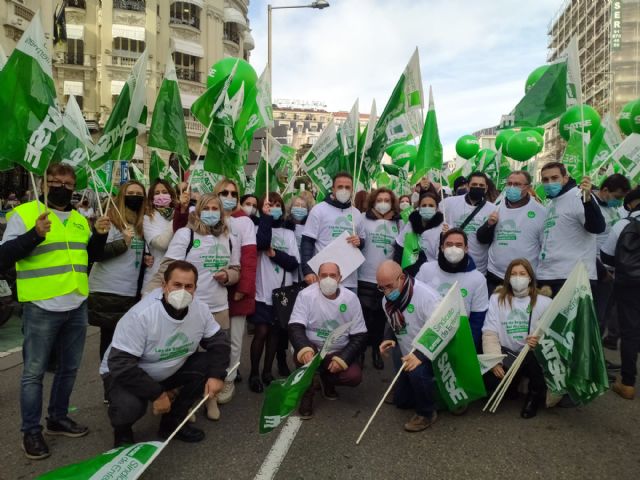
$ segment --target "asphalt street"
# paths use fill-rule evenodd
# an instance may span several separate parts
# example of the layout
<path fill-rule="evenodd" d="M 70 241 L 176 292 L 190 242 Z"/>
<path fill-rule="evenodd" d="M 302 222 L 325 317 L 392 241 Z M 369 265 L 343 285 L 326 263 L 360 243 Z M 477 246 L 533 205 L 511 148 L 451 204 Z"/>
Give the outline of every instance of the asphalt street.
<path fill-rule="evenodd" d="M 385 404 L 360 445 L 355 445 L 356 439 L 392 377 L 391 367 L 379 372 L 373 369 L 367 356 L 363 385 L 356 388 L 339 390 L 340 399 L 332 403 L 316 396 L 315 418 L 303 422 L 275 475 L 279 479 L 413 479 L 425 477 L 491 479 L 503 477 L 529 479 L 640 478 L 640 399 L 626 401 L 609 392 L 586 407 L 567 409 L 556 408 L 541 411 L 535 419 L 523 420 L 518 416 L 522 400 L 505 400 L 496 414 L 482 413 L 482 403 L 473 404 L 465 416 L 457 417 L 441 411 L 437 423 L 423 433 L 404 433 L 402 426 L 412 413 Z M 86 459 L 110 449 L 113 439 L 102 397 L 102 385 L 98 373 L 98 335 L 92 329 L 87 340 L 84 359 L 71 402 L 70 415 L 77 421 L 90 426 L 90 434 L 83 438 L 48 437 L 52 456 L 46 460 L 32 461 L 25 458 L 20 447 L 19 407 L 20 353 L 14 353 L 0 359 L 0 426 L 2 433 L 0 456 L 0 480 L 29 479 L 55 468 Z M 147 479 L 254 479 L 280 434 L 279 429 L 267 435 L 259 435 L 257 424 L 263 396 L 250 392 L 245 381 L 239 385 L 232 403 L 221 406 L 222 418 L 215 423 L 198 414 L 197 425 L 206 431 L 206 439 L 198 445 L 173 441 L 144 475 Z M 135 426 L 136 440 L 154 440 L 159 419 L 150 413 Z M 248 360 L 245 356 L 241 371 L 246 379 L 248 372 Z M 606 352 L 611 360 L 617 360 L 617 352 Z M 46 393 L 52 377 L 47 375 Z"/>

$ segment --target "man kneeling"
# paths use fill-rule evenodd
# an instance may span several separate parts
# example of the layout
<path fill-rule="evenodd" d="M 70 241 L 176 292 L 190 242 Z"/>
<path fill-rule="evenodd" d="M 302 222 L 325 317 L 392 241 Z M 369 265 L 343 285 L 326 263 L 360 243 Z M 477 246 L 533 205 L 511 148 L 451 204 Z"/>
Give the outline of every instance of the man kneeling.
<path fill-rule="evenodd" d="M 115 447 L 134 443 L 132 425 L 146 413 L 147 402 L 152 401 L 153 413 L 162 416 L 158 435 L 165 440 L 184 418 L 195 401 L 204 394 L 215 395 L 222 389 L 230 354 L 229 340 L 212 316 L 207 305 L 193 298 L 198 276 L 196 268 L 188 262 L 175 261 L 165 270 L 163 288 L 152 291 L 122 317 L 117 325 L 112 342 L 103 359 L 100 369 L 109 403 L 108 413 L 113 427 Z M 204 437 L 204 431 L 186 424 L 175 437 L 187 442 L 200 442 Z M 207 351 L 197 353 L 198 344 Z"/>
<path fill-rule="evenodd" d="M 296 300 L 289 324 L 289 338 L 295 352 L 295 358 L 298 365 L 308 364 L 322 347 L 326 339 L 335 328 L 352 321 L 354 322 L 345 333 L 334 344 L 319 368 L 319 382 L 324 397 L 329 400 L 336 400 L 338 396 L 335 390 L 335 385 L 348 386 L 358 386 L 362 379 L 362 369 L 356 360 L 367 344 L 367 332 L 359 300 L 357 296 L 346 288 L 339 288 L 339 284 L 342 279 L 338 264 L 328 262 L 321 265 L 318 272 L 319 282 L 313 284 L 301 291 Z M 313 396 L 318 387 L 318 377 L 302 398 L 299 411 L 301 419 L 310 419 L 313 415 Z"/>

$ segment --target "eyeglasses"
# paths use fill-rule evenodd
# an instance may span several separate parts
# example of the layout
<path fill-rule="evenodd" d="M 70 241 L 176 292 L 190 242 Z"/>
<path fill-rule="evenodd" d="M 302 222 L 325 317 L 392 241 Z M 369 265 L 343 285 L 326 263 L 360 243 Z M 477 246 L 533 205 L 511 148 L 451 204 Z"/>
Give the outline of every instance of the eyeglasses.
<path fill-rule="evenodd" d="M 64 187 L 69 190 L 75 190 L 76 184 L 74 183 L 66 183 L 55 180 L 51 180 L 47 179 L 47 184 L 51 187 L 57 188 L 60 187 Z"/>
<path fill-rule="evenodd" d="M 391 285 L 384 286 L 378 285 L 377 285 L 377 290 L 382 293 L 393 288 L 395 288 Z M 398 281 L 401 277 L 401 275 L 399 275 L 394 281 L 394 283 Z"/>
<path fill-rule="evenodd" d="M 218 195 L 226 197 L 231 196 L 234 198 L 238 198 L 238 193 L 237 191 L 221 190 Z"/>

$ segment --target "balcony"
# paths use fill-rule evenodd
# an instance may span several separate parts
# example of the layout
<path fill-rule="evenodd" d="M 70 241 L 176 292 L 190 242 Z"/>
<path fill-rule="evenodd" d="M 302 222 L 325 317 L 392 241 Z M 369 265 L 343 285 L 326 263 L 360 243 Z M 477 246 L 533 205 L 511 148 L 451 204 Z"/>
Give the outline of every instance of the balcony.
<path fill-rule="evenodd" d="M 200 31 L 200 18 L 194 17 L 188 19 L 182 18 L 170 17 L 169 22 L 171 26 L 184 26 L 193 28 Z"/>
<path fill-rule="evenodd" d="M 185 125 L 188 136 L 194 137 L 198 137 L 202 136 L 205 132 L 205 127 L 198 121 L 194 119 L 189 118 L 185 118 Z"/>
<path fill-rule="evenodd" d="M 201 83 L 203 83 L 203 72 L 195 71 L 187 67 L 181 67 L 178 65 L 176 65 L 176 75 L 179 80 L 183 80 Z"/>
<path fill-rule="evenodd" d="M 145 0 L 113 0 L 113 8 L 117 9 L 140 12 L 144 12 L 146 8 L 146 4 Z"/>
<path fill-rule="evenodd" d="M 106 59 L 106 65 L 110 66 L 127 67 L 133 67 L 139 57 L 140 57 L 141 53 L 114 50 L 112 55 L 105 55 Z"/>
<path fill-rule="evenodd" d="M 60 54 L 60 60 L 58 63 L 58 67 L 61 64 L 67 66 L 76 66 L 95 67 L 95 58 L 88 54 L 72 53 L 64 52 Z"/>

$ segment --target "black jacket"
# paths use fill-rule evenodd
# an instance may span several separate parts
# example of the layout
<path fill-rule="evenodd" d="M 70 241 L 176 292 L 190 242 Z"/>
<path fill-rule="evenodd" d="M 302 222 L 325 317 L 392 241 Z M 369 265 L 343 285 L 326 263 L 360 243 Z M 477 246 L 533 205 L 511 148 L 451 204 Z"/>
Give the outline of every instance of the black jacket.
<path fill-rule="evenodd" d="M 271 247 L 272 233 L 272 228 L 286 228 L 290 230 L 295 230 L 295 225 L 291 224 L 280 219 L 276 221 L 269 215 L 262 215 L 259 220 L 256 236 L 256 243 L 258 252 L 267 250 Z M 286 271 L 290 272 L 295 271 L 298 267 L 298 261 L 295 256 L 290 255 L 286 252 L 280 250 L 274 249 L 276 255 L 270 259 Z"/>
<path fill-rule="evenodd" d="M 444 220 L 444 217 L 442 213 L 438 211 L 431 219 L 426 222 L 423 221 L 418 210 L 414 210 L 409 216 L 409 222 L 413 232 L 419 236 L 421 236 L 424 231 L 434 228 L 442 224 Z M 422 248 L 419 253 L 418 258 L 414 264 L 408 266 L 404 269 L 405 273 L 415 277 L 423 264 L 427 262 L 426 256 Z M 393 259 L 396 263 L 401 264 L 403 255 L 404 248 L 394 242 L 394 254 Z"/>

